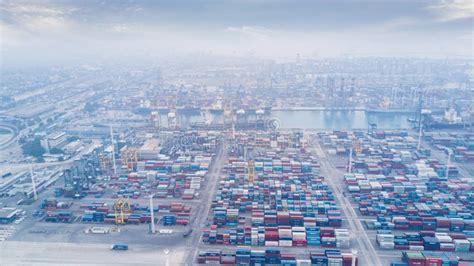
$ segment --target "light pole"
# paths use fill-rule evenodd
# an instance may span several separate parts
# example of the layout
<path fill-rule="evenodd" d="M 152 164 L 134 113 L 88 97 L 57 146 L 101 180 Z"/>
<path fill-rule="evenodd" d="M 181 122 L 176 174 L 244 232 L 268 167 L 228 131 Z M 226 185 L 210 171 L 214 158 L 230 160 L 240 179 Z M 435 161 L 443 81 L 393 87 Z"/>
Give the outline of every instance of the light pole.
<path fill-rule="evenodd" d="M 354 266 L 356 266 L 357 257 L 358 251 L 356 249 L 352 249 L 351 251 L 352 255 L 352 261 L 351 265 Z"/>
<path fill-rule="evenodd" d="M 151 224 L 151 233 L 154 234 L 155 234 L 155 224 L 154 217 L 153 200 L 154 194 L 151 194 L 150 197 L 150 208 Z"/>
<path fill-rule="evenodd" d="M 350 148 L 349 161 L 348 172 L 351 173 L 352 173 L 352 158 L 353 154 L 352 156 L 353 151 L 353 147 Z"/>
<path fill-rule="evenodd" d="M 451 149 L 448 149 L 448 157 L 446 169 L 446 176 L 445 176 L 447 180 L 449 177 L 449 170 L 451 158 Z"/>
<path fill-rule="evenodd" d="M 115 155 L 115 147 L 113 134 L 113 130 L 111 124 L 110 127 L 110 134 L 112 149 L 112 153 L 113 167 L 113 171 L 115 177 L 117 174 L 116 160 Z"/>
<path fill-rule="evenodd" d="M 32 186 L 34 199 L 36 202 L 38 198 L 37 196 L 36 185 L 32 169 L 31 165 L 29 167 L 31 180 L 32 182 Z"/>
<path fill-rule="evenodd" d="M 168 249 L 164 249 L 164 252 L 166 256 L 166 260 L 165 265 L 168 266 L 169 266 L 169 256 L 170 250 Z"/>
<path fill-rule="evenodd" d="M 417 146 L 417 150 L 419 151 L 421 147 L 421 141 L 423 130 L 422 132 L 423 124 L 420 124 L 419 128 L 418 141 Z"/>

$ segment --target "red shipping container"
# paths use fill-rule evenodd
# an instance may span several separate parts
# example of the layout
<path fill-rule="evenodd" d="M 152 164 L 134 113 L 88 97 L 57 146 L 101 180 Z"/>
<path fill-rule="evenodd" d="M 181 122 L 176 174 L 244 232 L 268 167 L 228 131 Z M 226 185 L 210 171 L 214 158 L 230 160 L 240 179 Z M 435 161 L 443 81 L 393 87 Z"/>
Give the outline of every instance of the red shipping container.
<path fill-rule="evenodd" d="M 303 239 L 294 239 L 293 242 L 293 246 L 300 247 L 306 247 L 307 245 L 307 241 Z"/>
<path fill-rule="evenodd" d="M 426 257 L 425 260 L 426 258 L 425 262 L 425 266 L 442 266 L 442 262 L 441 258 Z"/>
<path fill-rule="evenodd" d="M 323 237 L 334 237 L 334 229 L 332 228 L 320 228 L 320 236 Z"/>
<path fill-rule="evenodd" d="M 424 258 L 422 259 L 409 258 L 408 261 L 409 266 L 426 266 L 425 264 L 425 260 Z"/>

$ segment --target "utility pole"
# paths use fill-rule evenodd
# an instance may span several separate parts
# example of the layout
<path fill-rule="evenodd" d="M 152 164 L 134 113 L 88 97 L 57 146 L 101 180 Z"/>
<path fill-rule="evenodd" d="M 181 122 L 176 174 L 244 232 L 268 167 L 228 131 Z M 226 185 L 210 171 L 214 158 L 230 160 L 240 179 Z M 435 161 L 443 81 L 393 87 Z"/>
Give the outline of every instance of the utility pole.
<path fill-rule="evenodd" d="M 37 199 L 37 194 L 35 180 L 33 174 L 32 168 L 31 165 L 29 166 L 31 181 L 32 181 L 32 185 L 34 196 L 34 200 L 37 201 L 38 197 Z"/>
<path fill-rule="evenodd" d="M 164 252 L 166 256 L 166 260 L 165 265 L 167 266 L 171 265 L 169 263 L 169 255 L 170 251 L 169 249 L 165 249 Z"/>
<path fill-rule="evenodd" d="M 357 257 L 358 251 L 354 249 L 351 251 L 352 255 L 352 261 L 351 265 L 354 266 L 356 266 Z"/>
<path fill-rule="evenodd" d="M 349 173 L 352 173 L 352 163 L 353 151 L 353 147 L 350 148 L 349 160 L 349 164 L 348 169 Z"/>
<path fill-rule="evenodd" d="M 421 146 L 422 131 L 423 125 L 421 122 L 419 125 L 419 132 L 418 139 L 417 150 L 420 150 Z"/>
<path fill-rule="evenodd" d="M 151 234 L 155 234 L 155 224 L 154 217 L 153 200 L 154 194 L 150 195 L 150 207 L 151 223 Z"/>
<path fill-rule="evenodd" d="M 114 143 L 113 130 L 111 125 L 110 128 L 111 141 L 112 147 L 112 152 L 113 168 L 113 172 L 115 176 L 117 173 L 116 165 L 115 150 L 115 145 Z"/>
<path fill-rule="evenodd" d="M 420 131 L 422 127 L 423 109 L 423 105 L 424 87 L 420 85 L 419 87 L 421 87 L 419 98 L 418 107 L 418 126 L 420 129 Z"/>
<path fill-rule="evenodd" d="M 449 149 L 448 152 L 448 157 L 446 169 L 446 176 L 445 176 L 448 180 L 449 176 L 449 170 L 451 158 L 451 149 Z"/>

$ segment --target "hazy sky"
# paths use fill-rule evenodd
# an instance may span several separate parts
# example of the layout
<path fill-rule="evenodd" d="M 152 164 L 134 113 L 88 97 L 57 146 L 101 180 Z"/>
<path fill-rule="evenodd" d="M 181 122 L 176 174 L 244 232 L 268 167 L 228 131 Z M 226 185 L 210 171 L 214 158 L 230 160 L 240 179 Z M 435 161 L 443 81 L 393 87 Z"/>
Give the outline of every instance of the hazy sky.
<path fill-rule="evenodd" d="M 297 52 L 303 56 L 376 55 L 416 54 L 424 56 L 445 55 L 461 55 L 473 57 L 473 46 L 474 0 L 440 1 L 435 0 L 425 1 L 410 0 L 402 1 L 339 1 L 335 0 L 319 1 L 260 1 L 256 0 L 224 1 L 171 0 L 167 1 L 122 1 L 118 0 L 102 1 L 42 1 L 0 0 L 1 59 L 4 65 L 13 64 L 61 63 L 82 60 L 121 58 L 139 58 L 166 55 L 180 55 L 199 51 L 212 52 L 218 54 L 253 55 L 277 58 L 294 58 Z"/>

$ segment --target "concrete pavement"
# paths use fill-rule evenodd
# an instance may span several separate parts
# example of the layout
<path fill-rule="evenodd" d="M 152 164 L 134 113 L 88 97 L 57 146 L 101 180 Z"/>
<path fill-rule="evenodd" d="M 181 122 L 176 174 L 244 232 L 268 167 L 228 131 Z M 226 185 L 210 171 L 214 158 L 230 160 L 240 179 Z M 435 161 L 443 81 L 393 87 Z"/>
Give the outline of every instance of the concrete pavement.
<path fill-rule="evenodd" d="M 342 188 L 343 184 L 340 182 L 336 183 L 336 180 L 341 179 L 343 173 L 339 170 L 331 165 L 323 150 L 318 142 L 313 142 L 312 147 L 318 156 L 321 166 L 321 172 L 328 184 L 331 188 L 336 198 L 336 201 L 340 207 L 348 221 L 350 232 L 353 239 L 356 234 L 355 240 L 358 246 L 352 248 L 359 252 L 359 258 L 361 265 L 382 265 L 382 264 L 363 226 L 356 213 L 352 207 L 350 202 L 342 193 L 343 189 Z"/>

